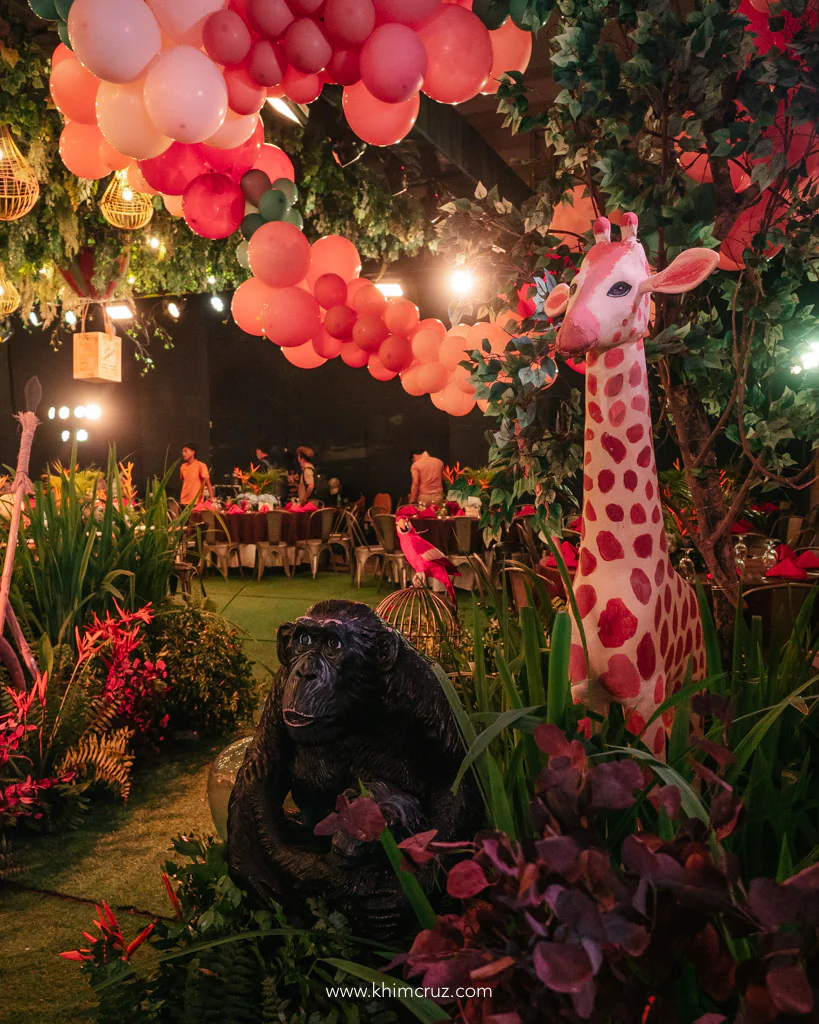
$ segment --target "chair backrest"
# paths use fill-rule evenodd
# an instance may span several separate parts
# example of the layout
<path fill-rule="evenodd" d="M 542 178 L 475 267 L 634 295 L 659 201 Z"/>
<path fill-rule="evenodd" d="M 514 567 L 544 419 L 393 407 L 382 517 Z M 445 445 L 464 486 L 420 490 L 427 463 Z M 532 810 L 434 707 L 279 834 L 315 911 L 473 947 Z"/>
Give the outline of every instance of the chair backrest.
<path fill-rule="evenodd" d="M 344 510 L 344 514 L 347 534 L 352 546 L 356 548 L 369 546 L 361 524 L 354 514 L 348 510 Z"/>
<path fill-rule="evenodd" d="M 377 538 L 385 553 L 388 554 L 395 554 L 400 552 L 396 530 L 396 517 L 389 514 L 382 513 L 373 517 L 373 524 Z"/>
<path fill-rule="evenodd" d="M 473 520 L 466 516 L 456 517 L 454 524 L 454 536 L 456 549 L 458 554 L 463 555 L 474 554 L 471 550 L 472 538 L 472 524 Z"/>
<path fill-rule="evenodd" d="M 329 507 L 326 508 L 322 507 L 311 514 L 311 525 L 316 518 L 320 520 L 321 540 L 324 544 L 327 542 L 333 530 L 337 515 L 337 510 Z"/>
<path fill-rule="evenodd" d="M 281 510 L 268 511 L 266 515 L 267 535 L 268 543 L 275 545 L 282 543 L 283 526 L 286 513 Z"/>
<path fill-rule="evenodd" d="M 373 505 L 367 510 L 366 519 L 368 522 L 373 523 L 376 516 L 379 515 L 389 514 L 389 509 L 386 508 L 380 505 Z"/>
<path fill-rule="evenodd" d="M 393 505 L 391 497 L 388 493 L 377 493 L 373 500 L 373 506 L 377 506 L 383 508 L 384 512 L 388 514 L 392 512 L 393 508 Z"/>
<path fill-rule="evenodd" d="M 204 510 L 201 514 L 203 523 L 205 527 L 205 533 L 204 542 L 212 544 L 229 542 L 229 536 L 223 524 L 211 510 Z"/>

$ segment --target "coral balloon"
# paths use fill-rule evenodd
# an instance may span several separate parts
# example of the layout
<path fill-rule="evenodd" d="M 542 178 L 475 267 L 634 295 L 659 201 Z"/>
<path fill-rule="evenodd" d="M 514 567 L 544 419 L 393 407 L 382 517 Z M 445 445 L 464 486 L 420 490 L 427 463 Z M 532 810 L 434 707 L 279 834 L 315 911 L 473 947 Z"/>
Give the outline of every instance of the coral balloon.
<path fill-rule="evenodd" d="M 181 195 L 163 195 L 162 196 L 164 206 L 169 214 L 176 218 L 183 217 L 183 199 Z"/>
<path fill-rule="evenodd" d="M 338 235 L 329 235 L 318 239 L 311 247 L 312 258 L 309 272 L 306 276 L 308 285 L 312 288 L 319 276 L 326 273 L 337 273 L 347 284 L 359 275 L 361 267 L 361 261 L 357 249 L 348 239 Z"/>
<path fill-rule="evenodd" d="M 368 352 L 362 349 L 353 342 L 345 342 L 342 346 L 340 355 L 343 362 L 347 365 L 353 368 L 360 368 L 368 364 L 369 358 Z"/>
<path fill-rule="evenodd" d="M 352 85 L 344 87 L 342 99 L 343 111 L 350 127 L 359 138 L 371 145 L 382 146 L 394 145 L 405 137 L 415 124 L 420 106 L 420 97 L 416 95 L 400 104 L 385 103 L 373 96 L 362 81 Z"/>
<path fill-rule="evenodd" d="M 411 349 L 413 356 L 421 363 L 435 362 L 440 361 L 439 356 L 442 346 L 442 339 L 440 334 L 433 329 L 419 329 L 412 335 Z"/>
<path fill-rule="evenodd" d="M 357 289 L 355 295 L 350 303 L 359 315 L 366 315 L 382 317 L 387 305 L 387 299 L 375 286 L 367 281 L 367 286 Z"/>
<path fill-rule="evenodd" d="M 374 0 L 374 5 L 379 23 L 386 22 L 396 22 L 406 25 L 416 27 L 424 23 L 435 13 L 439 6 L 438 0 Z"/>
<path fill-rule="evenodd" d="M 341 352 L 343 342 L 329 334 L 324 326 L 321 326 L 313 339 L 312 344 L 315 350 L 318 354 L 326 359 L 332 359 L 337 357 Z"/>
<path fill-rule="evenodd" d="M 327 362 L 327 358 L 319 354 L 315 348 L 313 342 L 308 341 L 302 345 L 294 348 L 288 347 L 283 347 L 282 352 L 285 358 L 292 364 L 300 368 L 307 369 L 317 368 Z"/>
<path fill-rule="evenodd" d="M 231 305 L 231 312 L 236 323 L 245 333 L 256 336 L 262 336 L 264 332 L 261 318 L 262 312 L 273 290 L 254 276 L 240 284 L 234 293 Z"/>
<path fill-rule="evenodd" d="M 227 6 L 227 0 L 146 0 L 163 32 L 177 43 L 190 45 L 198 48 L 203 45 L 204 25 L 210 16 Z"/>
<path fill-rule="evenodd" d="M 475 388 L 471 381 L 471 372 L 462 366 L 457 366 L 452 374 L 451 383 L 463 392 L 473 398 L 475 395 Z"/>
<path fill-rule="evenodd" d="M 347 286 L 344 281 L 339 275 L 332 273 L 326 273 L 317 278 L 313 286 L 313 294 L 321 306 L 328 310 L 334 306 L 345 305 L 347 298 Z"/>
<path fill-rule="evenodd" d="M 158 156 L 170 147 L 173 140 L 158 129 L 148 115 L 143 100 L 143 90 L 140 83 L 116 84 L 104 82 L 100 85 L 96 100 L 96 118 L 99 128 L 109 144 L 121 153 L 138 160 L 147 160 Z"/>
<path fill-rule="evenodd" d="M 177 141 L 190 144 L 207 140 L 221 127 L 227 112 L 227 90 L 224 78 L 219 68 L 207 55 L 191 46 L 183 45 L 164 51 L 156 59 L 146 75 L 144 90 L 145 107 L 151 119 L 160 131 Z"/>
<path fill-rule="evenodd" d="M 336 49 L 330 62 L 325 71 L 335 83 L 344 86 L 355 84 L 360 81 L 360 72 L 359 53 L 355 50 L 344 50 Z"/>
<path fill-rule="evenodd" d="M 295 181 L 295 172 L 292 162 L 285 152 L 274 144 L 263 144 L 254 163 L 252 168 L 264 171 L 272 182 L 279 178 L 286 178 L 291 181 Z"/>
<path fill-rule="evenodd" d="M 258 158 L 262 148 L 264 136 L 264 129 L 262 121 L 258 115 L 254 115 L 254 124 L 252 133 L 246 141 L 236 147 L 227 149 L 202 144 L 201 152 L 208 165 L 213 170 L 228 174 L 236 180 L 241 180 L 244 175 L 249 172 Z"/>
<path fill-rule="evenodd" d="M 245 200 L 239 184 L 227 175 L 214 172 L 210 172 L 199 176 L 190 183 L 183 194 L 183 210 L 186 223 L 196 234 L 206 238 L 224 238 L 238 230 L 244 215 Z"/>
<path fill-rule="evenodd" d="M 442 340 L 445 337 L 447 332 L 446 328 L 442 322 L 436 318 L 425 318 L 419 322 L 418 329 L 431 330 L 435 331 L 439 335 Z"/>
<path fill-rule="evenodd" d="M 267 95 L 265 86 L 260 84 L 252 78 L 247 69 L 243 68 L 226 68 L 224 72 L 224 78 L 227 90 L 228 104 L 230 110 L 242 115 L 258 112 L 264 103 Z"/>
<path fill-rule="evenodd" d="M 512 71 L 525 72 L 531 59 L 533 40 L 530 32 L 519 29 L 510 18 L 499 28 L 489 33 L 493 54 L 491 71 L 481 90 L 482 95 L 491 95 L 497 92 L 500 77 L 505 73 Z"/>
<path fill-rule="evenodd" d="M 431 400 L 436 407 L 450 415 L 460 417 L 468 414 L 475 407 L 475 399 L 463 393 L 451 380 L 443 390 L 436 394 L 431 394 Z"/>
<path fill-rule="evenodd" d="M 291 224 L 281 221 L 266 223 L 256 230 L 249 243 L 249 259 L 251 268 L 254 274 L 272 287 L 283 289 L 297 284 L 305 278 L 311 265 L 311 253 L 310 244 L 302 233 Z"/>
<path fill-rule="evenodd" d="M 706 151 L 696 151 L 690 152 L 680 150 L 678 146 L 678 162 L 688 176 L 699 184 L 713 182 L 713 177 Z"/>
<path fill-rule="evenodd" d="M 440 363 L 447 369 L 451 371 L 455 370 L 459 363 L 467 358 L 467 349 L 471 350 L 467 342 L 465 335 L 460 334 L 456 334 L 450 331 L 441 344 L 438 357 Z"/>
<path fill-rule="evenodd" d="M 69 59 L 76 59 L 75 56 L 71 50 L 61 42 L 57 46 L 54 51 L 51 59 L 52 69 L 56 68 L 62 61 Z"/>
<path fill-rule="evenodd" d="M 321 93 L 323 86 L 323 78 L 317 74 L 305 74 L 292 67 L 287 67 L 282 83 L 286 96 L 293 102 L 301 104 L 308 104 L 314 102 Z"/>
<path fill-rule="evenodd" d="M 202 146 L 211 151 L 215 149 L 234 152 L 251 139 L 261 122 L 258 112 L 241 116 L 229 110 L 222 125 Z M 254 161 L 261 144 L 259 143 L 253 154 Z M 242 174 L 249 168 L 246 166 L 242 166 Z"/>
<path fill-rule="evenodd" d="M 75 0 L 68 15 L 68 30 L 74 52 L 83 65 L 99 78 L 109 82 L 122 83 L 131 82 L 140 77 L 161 49 L 161 35 L 158 23 L 148 6 L 141 0 Z"/>
<path fill-rule="evenodd" d="M 371 286 L 372 282 L 365 278 L 356 277 L 347 284 L 347 304 L 352 307 L 352 302 L 359 291 L 368 287 Z"/>
<path fill-rule="evenodd" d="M 353 330 L 358 317 L 355 311 L 344 305 L 337 305 L 328 309 L 324 322 L 325 329 L 330 336 L 338 340 L 347 341 L 352 340 Z"/>
<path fill-rule="evenodd" d="M 369 372 L 374 379 L 384 382 L 393 379 L 397 376 L 396 372 L 385 367 L 378 355 L 374 353 L 369 356 L 368 363 L 368 368 Z"/>
<path fill-rule="evenodd" d="M 405 102 L 417 94 L 423 83 L 427 68 L 427 56 L 425 48 L 415 31 L 405 25 L 389 23 L 377 27 L 362 48 L 360 54 L 360 73 L 362 81 L 372 95 L 383 102 L 392 104 Z"/>
<path fill-rule="evenodd" d="M 190 182 L 209 169 L 199 146 L 190 146 L 175 142 L 160 156 L 139 162 L 140 170 L 148 183 L 159 192 L 169 195 L 182 195 Z"/>
<path fill-rule="evenodd" d="M 251 81 L 266 88 L 280 85 L 283 81 L 287 66 L 285 58 L 278 47 L 268 40 L 258 40 L 252 46 L 247 67 L 248 74 Z"/>
<path fill-rule="evenodd" d="M 275 288 L 262 313 L 262 323 L 266 336 L 275 343 L 283 347 L 295 347 L 303 344 L 312 339 L 321 326 L 319 305 L 311 294 L 298 287 Z M 253 241 L 260 232 L 256 232 L 250 246 L 252 262 Z"/>
<path fill-rule="evenodd" d="M 491 352 L 499 355 L 503 353 L 510 339 L 506 331 L 496 323 L 480 322 L 469 329 L 466 339 L 466 349 L 470 351 L 477 349 L 483 351 L 483 341 L 488 339 Z"/>
<path fill-rule="evenodd" d="M 563 240 L 568 244 L 575 247 L 582 247 L 583 239 L 575 237 L 590 231 L 592 223 L 595 218 L 594 208 L 591 200 L 588 196 L 584 196 L 584 186 L 576 186 L 568 192 L 573 202 L 564 204 L 560 203 L 554 208 L 553 217 L 549 229 L 549 234 L 569 234 L 568 238 Z"/>
<path fill-rule="evenodd" d="M 375 10 L 372 0 L 327 0 L 323 13 L 324 27 L 335 45 L 335 49 L 358 49 L 368 40 L 375 26 Z"/>
<path fill-rule="evenodd" d="M 387 371 L 402 372 L 410 368 L 413 361 L 413 347 L 406 337 L 396 334 L 390 334 L 382 343 L 378 350 L 378 358 L 383 366 Z"/>
<path fill-rule="evenodd" d="M 65 119 L 84 124 L 94 124 L 96 120 L 95 102 L 100 84 L 100 80 L 71 55 L 70 59 L 63 60 L 53 68 L 49 82 L 49 90 L 54 103 Z"/>
<path fill-rule="evenodd" d="M 134 191 L 152 195 L 159 195 L 158 191 L 152 188 L 141 173 L 138 163 L 134 160 L 127 169 L 128 183 Z"/>
<path fill-rule="evenodd" d="M 102 136 L 100 144 L 100 155 L 103 162 L 106 165 L 108 172 L 123 170 L 127 168 L 131 161 L 130 157 L 122 154 L 117 150 Z"/>
<path fill-rule="evenodd" d="M 412 367 L 401 375 L 401 384 L 403 389 L 409 394 L 413 396 L 418 397 L 426 393 L 425 387 L 420 383 L 419 376 L 420 367 Z"/>
<path fill-rule="evenodd" d="M 389 331 L 382 318 L 374 316 L 359 317 L 354 327 L 352 336 L 353 340 L 359 347 L 368 352 L 374 352 L 378 350 L 383 341 L 387 338 Z"/>
<path fill-rule="evenodd" d="M 247 19 L 251 27 L 264 37 L 270 40 L 278 39 L 294 20 L 294 15 L 285 0 L 247 0 L 246 9 Z"/>
<path fill-rule="evenodd" d="M 288 27 L 283 39 L 284 50 L 289 64 L 303 74 L 314 74 L 325 69 L 332 56 L 332 48 L 325 34 L 317 21 L 311 18 L 299 18 Z"/>
<path fill-rule="evenodd" d="M 428 67 L 422 90 L 431 98 L 439 102 L 453 104 L 464 102 L 477 94 L 490 74 L 493 64 L 493 50 L 489 32 L 477 16 L 461 7 L 450 5 L 444 7 L 419 29 L 419 36 L 427 51 Z"/>
<path fill-rule="evenodd" d="M 421 393 L 426 393 L 431 394 L 442 390 L 446 385 L 448 381 L 449 375 L 447 371 L 439 362 L 422 363 L 415 372 L 415 378 L 417 381 L 417 386 L 422 389 Z"/>
<path fill-rule="evenodd" d="M 110 173 L 110 169 L 101 152 L 104 140 L 97 126 L 67 122 L 61 133 L 59 143 L 59 152 L 62 160 L 68 170 L 79 177 L 90 179 L 98 179 Z"/>
<path fill-rule="evenodd" d="M 767 201 L 761 200 L 752 206 L 744 210 L 739 216 L 720 245 L 720 257 L 719 268 L 729 270 L 740 269 L 744 267 L 743 253 L 746 248 L 751 248 L 753 237 L 760 231 L 763 221 L 767 222 L 769 215 L 772 226 L 782 228 L 784 223 L 780 218 L 786 210 L 785 204 L 780 201 L 776 202 L 769 212 Z M 771 258 L 782 246 L 771 246 L 765 252 L 766 258 Z"/>
<path fill-rule="evenodd" d="M 246 23 L 236 12 L 229 10 L 218 10 L 209 15 L 204 22 L 202 30 L 202 39 L 205 50 L 214 62 L 221 65 L 236 65 L 244 60 L 250 49 L 252 38 Z"/>
<path fill-rule="evenodd" d="M 416 330 L 419 324 L 419 314 L 418 309 L 410 300 L 403 298 L 389 299 L 384 315 L 384 320 L 391 333 L 410 335 Z"/>

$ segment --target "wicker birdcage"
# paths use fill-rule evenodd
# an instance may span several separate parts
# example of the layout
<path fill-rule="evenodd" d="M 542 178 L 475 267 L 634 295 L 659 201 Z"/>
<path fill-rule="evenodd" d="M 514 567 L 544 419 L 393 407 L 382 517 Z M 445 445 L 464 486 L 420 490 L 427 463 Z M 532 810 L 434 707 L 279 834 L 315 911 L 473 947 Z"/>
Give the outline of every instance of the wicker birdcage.
<path fill-rule="evenodd" d="M 21 301 L 21 297 L 19 292 L 14 284 L 8 277 L 2 264 L 0 264 L 0 319 L 9 315 L 19 308 Z"/>
<path fill-rule="evenodd" d="M 13 139 L 8 125 L 1 125 L 0 130 L 0 221 L 17 221 L 31 211 L 39 196 L 40 187 L 33 170 L 22 154 Z"/>
<path fill-rule="evenodd" d="M 100 209 L 104 217 L 112 226 L 126 230 L 135 230 L 145 227 L 151 220 L 154 210 L 151 197 L 147 194 L 135 191 L 128 183 L 127 171 L 117 171 L 113 176 L 100 202 Z"/>
<path fill-rule="evenodd" d="M 460 636 L 461 628 L 457 616 L 440 596 L 422 585 L 408 587 L 389 594 L 376 608 L 376 614 L 404 636 L 423 654 L 447 668 L 455 667 L 454 652 Z"/>

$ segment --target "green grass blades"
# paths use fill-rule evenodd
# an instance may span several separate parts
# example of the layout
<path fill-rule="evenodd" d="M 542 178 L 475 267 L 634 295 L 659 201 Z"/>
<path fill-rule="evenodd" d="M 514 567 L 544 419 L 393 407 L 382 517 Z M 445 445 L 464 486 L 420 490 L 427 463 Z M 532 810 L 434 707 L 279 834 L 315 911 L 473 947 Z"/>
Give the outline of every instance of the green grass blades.
<path fill-rule="evenodd" d="M 435 922 L 435 912 L 415 875 L 402 867 L 403 857 L 389 828 L 385 826 L 380 836 L 380 842 L 403 890 L 422 928 L 433 929 Z"/>

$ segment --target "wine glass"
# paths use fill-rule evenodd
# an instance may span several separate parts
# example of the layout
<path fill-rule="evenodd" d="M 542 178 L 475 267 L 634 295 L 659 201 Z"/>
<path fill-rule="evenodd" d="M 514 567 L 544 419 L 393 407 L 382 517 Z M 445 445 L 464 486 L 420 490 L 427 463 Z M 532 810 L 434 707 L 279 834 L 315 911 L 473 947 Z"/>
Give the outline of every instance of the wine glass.
<path fill-rule="evenodd" d="M 694 563 L 691 557 L 691 549 L 690 544 L 686 542 L 683 552 L 678 565 L 678 571 L 683 578 L 692 585 L 696 582 L 696 572 Z"/>
<path fill-rule="evenodd" d="M 741 576 L 744 575 L 745 568 L 748 551 L 747 545 L 745 542 L 745 535 L 741 533 L 737 535 L 736 541 L 734 545 L 734 556 L 736 568 Z"/>
<path fill-rule="evenodd" d="M 767 538 L 765 548 L 762 557 L 762 562 L 766 571 L 776 565 L 778 560 L 777 549 L 779 542 L 776 538 Z"/>

